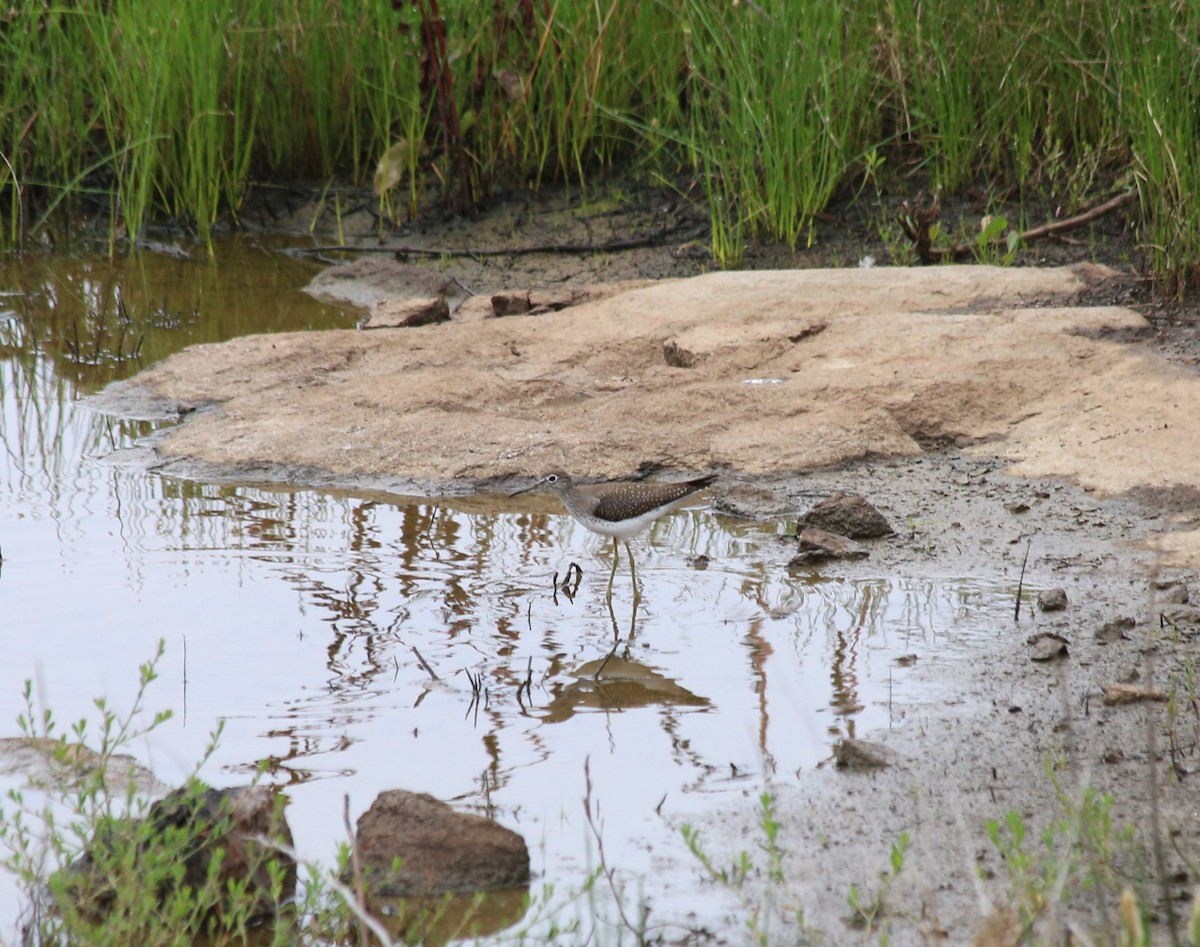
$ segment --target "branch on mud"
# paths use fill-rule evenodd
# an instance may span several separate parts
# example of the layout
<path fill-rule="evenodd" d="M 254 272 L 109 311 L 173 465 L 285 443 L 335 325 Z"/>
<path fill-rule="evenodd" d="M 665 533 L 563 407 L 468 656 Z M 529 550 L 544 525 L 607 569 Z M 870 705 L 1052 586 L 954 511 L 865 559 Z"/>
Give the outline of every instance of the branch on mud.
<path fill-rule="evenodd" d="M 288 253 L 305 254 L 330 252 L 393 253 L 400 259 L 410 256 L 443 257 L 496 257 L 528 255 L 541 253 L 584 254 L 632 249 L 657 245 L 669 237 L 679 234 L 684 228 L 683 223 L 651 233 L 615 239 L 603 242 L 570 243 L 551 243 L 499 248 L 467 248 L 463 249 L 396 246 L 376 247 L 366 247 L 345 245 L 323 245 L 290 249 Z M 690 240 L 702 235 L 707 228 L 707 223 L 695 227 L 684 236 Z"/>
<path fill-rule="evenodd" d="M 958 260 L 972 257 L 979 248 L 978 244 L 968 243 L 946 248 L 932 246 L 931 228 L 939 218 L 941 206 L 941 189 L 939 188 L 929 205 L 912 207 L 907 201 L 902 202 L 899 223 L 905 234 L 913 243 L 919 259 L 926 263 L 940 262 L 948 257 Z M 1081 227 L 1124 206 L 1136 197 L 1136 191 L 1130 189 L 1082 213 L 1026 230 L 1018 235 L 1019 242 L 1026 243 Z"/>

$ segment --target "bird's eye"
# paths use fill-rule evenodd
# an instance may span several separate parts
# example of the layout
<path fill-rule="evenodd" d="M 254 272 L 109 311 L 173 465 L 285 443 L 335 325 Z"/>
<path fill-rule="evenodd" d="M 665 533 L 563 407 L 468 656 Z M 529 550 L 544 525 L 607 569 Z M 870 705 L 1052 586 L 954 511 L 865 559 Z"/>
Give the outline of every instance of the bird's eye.
<path fill-rule="evenodd" d="M 558 476 L 554 474 L 551 474 L 546 477 L 546 482 L 552 484 L 558 482 Z"/>

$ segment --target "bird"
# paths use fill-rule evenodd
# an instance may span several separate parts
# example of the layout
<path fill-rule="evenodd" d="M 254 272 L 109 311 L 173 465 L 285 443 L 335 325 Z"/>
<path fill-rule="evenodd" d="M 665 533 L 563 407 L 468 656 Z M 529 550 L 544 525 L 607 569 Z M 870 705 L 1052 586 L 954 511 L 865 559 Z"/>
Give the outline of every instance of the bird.
<path fill-rule="evenodd" d="M 619 559 L 618 544 L 623 542 L 630 562 L 635 602 L 640 599 L 633 556 L 628 541 L 647 528 L 660 517 L 670 512 L 694 494 L 713 485 L 718 477 L 714 474 L 677 482 L 608 481 L 592 484 L 576 484 L 571 476 L 557 469 L 537 479 L 534 484 L 509 495 L 513 497 L 542 488 L 557 495 L 575 520 L 591 531 L 612 538 L 614 546 L 613 564 L 605 598 L 611 604 L 613 583 Z"/>

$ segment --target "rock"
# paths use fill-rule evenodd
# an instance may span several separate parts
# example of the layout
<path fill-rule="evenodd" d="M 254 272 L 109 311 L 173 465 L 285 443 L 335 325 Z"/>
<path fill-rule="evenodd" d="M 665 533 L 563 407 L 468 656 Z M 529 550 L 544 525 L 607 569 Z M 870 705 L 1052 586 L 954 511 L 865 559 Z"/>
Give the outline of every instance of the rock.
<path fill-rule="evenodd" d="M 103 772 L 105 783 L 117 796 L 130 787 L 143 798 L 161 797 L 170 792 L 172 787 L 159 781 L 151 771 L 127 754 L 101 754 L 82 744 L 46 737 L 0 738 L 0 776 L 19 776 L 26 785 L 44 789 L 52 787 L 61 792 Z"/>
<path fill-rule="evenodd" d="M 889 748 L 880 744 L 851 738 L 844 738 L 836 743 L 833 748 L 835 764 L 838 769 L 863 770 L 883 768 L 896 764 L 900 759 L 899 755 Z"/>
<path fill-rule="evenodd" d="M 824 530 L 853 539 L 871 539 L 891 535 L 895 532 L 884 516 L 860 495 L 838 493 L 817 504 L 799 519 L 798 526 Z"/>
<path fill-rule="evenodd" d="M 497 317 L 526 314 L 535 315 L 556 312 L 591 301 L 601 300 L 617 293 L 644 285 L 649 285 L 651 281 L 626 281 L 618 283 L 563 287 L 551 290 L 517 290 L 498 292 L 490 297 L 490 316 Z"/>
<path fill-rule="evenodd" d="M 307 292 L 319 298 L 348 302 L 368 310 L 387 300 L 412 299 L 422 297 L 440 297 L 446 299 L 451 308 L 471 294 L 453 277 L 427 265 L 406 263 L 380 255 L 368 254 L 348 263 L 335 265 L 317 275 L 306 288 Z"/>
<path fill-rule="evenodd" d="M 1031 637 L 1028 642 L 1032 647 L 1031 660 L 1044 662 L 1069 656 L 1067 639 L 1054 633 L 1040 633 Z"/>
<path fill-rule="evenodd" d="M 978 443 L 1004 432 L 1003 454 L 1021 458 L 1019 475 L 1075 477 L 1106 493 L 1121 492 L 1171 469 L 1180 481 L 1197 482 L 1200 454 L 1190 448 L 1200 427 L 1190 375 L 1144 388 L 1128 347 L 1089 342 L 1086 333 L 1144 323 L 1142 315 L 1120 307 L 1022 308 L 1021 300 L 1071 297 L 1089 285 L 1081 270 L 961 266 L 911 273 L 899 268 L 716 273 L 631 288 L 544 319 L 522 317 L 448 322 L 422 329 L 417 347 L 411 333 L 354 331 L 270 333 L 185 349 L 145 370 L 129 385 L 156 396 L 217 406 L 169 429 L 155 445 L 163 460 L 265 469 L 263 463 L 321 469 L 323 482 L 353 485 L 364 476 L 397 476 L 436 483 L 561 466 L 608 478 L 646 463 L 677 469 L 734 468 L 752 478 L 850 462 L 862 457 L 918 457 L 924 437 Z M 680 347 L 706 358 L 687 371 L 664 365 L 663 341 L 697 339 L 700 328 L 712 346 Z M 1077 390 L 1127 385 L 1130 397 L 1105 401 L 1103 412 L 1081 411 Z M 1158 406 L 1163 426 L 1129 441 L 1148 403 Z M 944 312 L 979 305 L 970 319 L 946 319 Z M 818 316 L 827 328 L 793 343 Z M 313 417 L 321 417 L 323 437 L 311 437 Z M 521 353 L 520 373 L 510 376 L 515 349 Z M 1031 403 L 1040 406 L 1036 424 L 1026 423 Z M 517 286 L 487 285 L 487 294 Z M 743 384 L 768 377 L 777 384 Z M 1032 437 L 1042 423 L 1051 434 Z"/>
<path fill-rule="evenodd" d="M 491 298 L 491 309 L 494 316 L 499 317 L 529 313 L 531 306 L 529 290 L 524 291 L 504 292 L 493 294 Z"/>
<path fill-rule="evenodd" d="M 788 562 L 787 569 L 800 568 L 832 559 L 853 559 L 865 557 L 870 553 L 865 547 L 843 536 L 818 529 L 808 528 L 802 531 L 798 538 L 801 551 Z"/>
<path fill-rule="evenodd" d="M 1059 611 L 1066 608 L 1068 604 L 1068 599 L 1065 590 L 1061 588 L 1056 588 L 1042 591 L 1037 597 L 1038 607 L 1045 612 Z"/>
<path fill-rule="evenodd" d="M 1187 586 L 1180 584 L 1173 584 L 1165 587 L 1157 592 L 1157 599 L 1160 603 L 1167 604 L 1187 604 L 1189 601 L 1189 592 Z"/>
<path fill-rule="evenodd" d="M 589 288 L 564 288 L 552 291 L 542 290 L 529 291 L 530 314 L 539 314 L 558 311 L 584 302 L 593 297 L 593 291 Z"/>
<path fill-rule="evenodd" d="M 1160 689 L 1143 687 L 1138 685 L 1121 683 L 1115 683 L 1104 686 L 1104 704 L 1109 705 L 1120 705 L 1144 701 L 1167 701 L 1167 694 Z"/>
<path fill-rule="evenodd" d="M 356 841 L 370 889 L 377 895 L 407 897 L 454 891 L 477 891 L 516 887 L 530 882 L 530 862 L 527 846 L 520 835 L 482 816 L 459 812 L 429 795 L 399 790 L 387 790 L 380 793 L 372 805 L 357 821 Z M 393 871 L 393 864 L 398 858 L 400 866 Z"/>
<path fill-rule="evenodd" d="M 435 297 L 408 299 L 391 299 L 382 301 L 375 306 L 367 323 L 363 328 L 369 330 L 385 328 L 414 327 L 449 321 L 450 317 L 448 304 L 444 297 Z"/>
<path fill-rule="evenodd" d="M 282 903 L 294 896 L 297 874 L 294 859 L 257 839 L 269 838 L 290 849 L 293 842 L 279 796 L 263 785 L 214 790 L 198 784 L 175 791 L 152 805 L 145 819 L 118 821 L 92 839 L 83 855 L 70 865 L 62 877 L 61 893 L 82 910 L 102 916 L 114 900 L 113 874 L 135 863 L 147 878 L 172 878 L 175 886 L 197 891 L 206 890 L 219 899 L 233 886 L 239 890 L 233 914 L 244 917 L 244 899 L 251 898 L 250 918 L 261 919 L 274 915 Z M 272 864 L 283 867 L 282 886 L 274 890 Z M 209 906 L 209 914 L 218 919 L 226 907 L 219 901 Z M 165 901 L 169 890 L 164 879 L 157 896 Z M 167 864 L 176 865 L 170 874 L 164 869 Z M 129 846 L 136 847 L 136 855 L 130 853 Z"/>
<path fill-rule="evenodd" d="M 1134 619 L 1127 617 L 1123 617 L 1103 624 L 1095 633 L 1095 639 L 1104 644 L 1108 644 L 1123 640 L 1128 640 L 1127 631 L 1132 629 L 1136 623 Z"/>

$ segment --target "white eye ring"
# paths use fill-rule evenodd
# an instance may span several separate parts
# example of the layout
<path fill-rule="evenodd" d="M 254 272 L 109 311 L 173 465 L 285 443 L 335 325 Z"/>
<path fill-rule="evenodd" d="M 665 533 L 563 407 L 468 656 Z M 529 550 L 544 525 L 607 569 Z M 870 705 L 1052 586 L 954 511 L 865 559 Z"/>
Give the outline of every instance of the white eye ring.
<path fill-rule="evenodd" d="M 553 484 L 559 480 L 558 476 L 554 474 L 550 474 L 545 478 L 547 483 Z"/>

